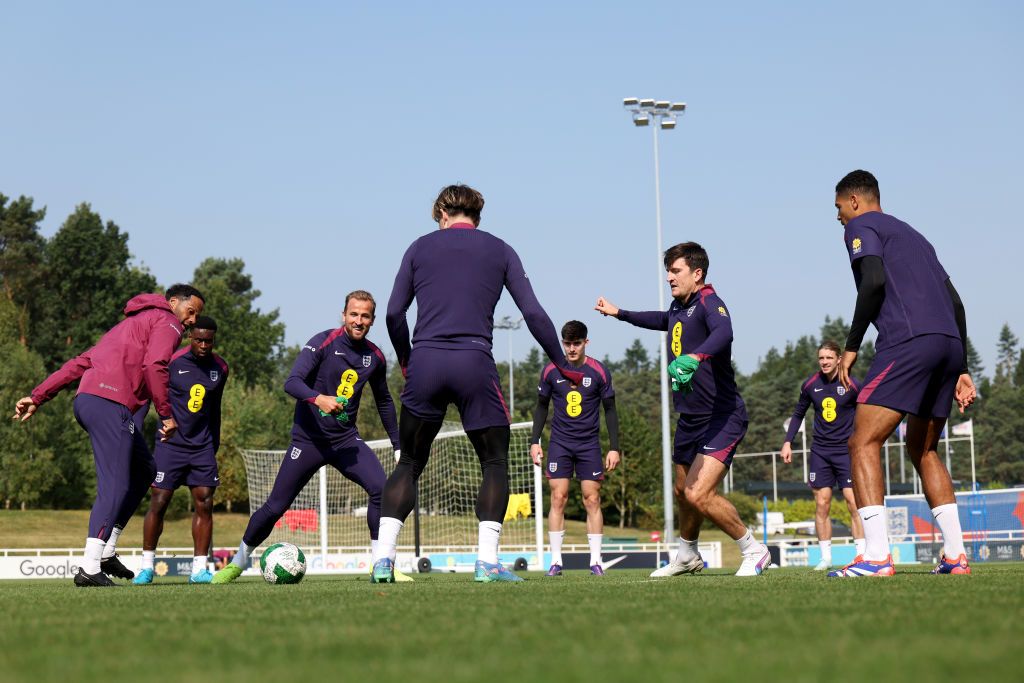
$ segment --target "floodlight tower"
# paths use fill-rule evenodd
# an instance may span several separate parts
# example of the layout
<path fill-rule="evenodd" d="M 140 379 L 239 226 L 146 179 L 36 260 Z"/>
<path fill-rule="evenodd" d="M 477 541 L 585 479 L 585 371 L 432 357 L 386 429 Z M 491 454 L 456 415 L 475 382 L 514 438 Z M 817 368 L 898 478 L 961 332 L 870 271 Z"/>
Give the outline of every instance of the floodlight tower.
<path fill-rule="evenodd" d="M 662 224 L 661 215 L 659 151 L 658 130 L 673 130 L 677 124 L 677 118 L 685 112 L 687 104 L 680 102 L 648 99 L 624 98 L 623 105 L 631 112 L 634 125 L 638 127 L 650 126 L 653 132 L 657 259 L 659 310 L 665 310 Z M 662 331 L 660 335 L 660 371 L 664 514 L 665 520 L 664 539 L 667 544 L 675 534 L 672 455 L 670 429 L 670 407 L 667 371 L 667 332 Z M 650 125 L 653 119 L 655 125 Z"/>

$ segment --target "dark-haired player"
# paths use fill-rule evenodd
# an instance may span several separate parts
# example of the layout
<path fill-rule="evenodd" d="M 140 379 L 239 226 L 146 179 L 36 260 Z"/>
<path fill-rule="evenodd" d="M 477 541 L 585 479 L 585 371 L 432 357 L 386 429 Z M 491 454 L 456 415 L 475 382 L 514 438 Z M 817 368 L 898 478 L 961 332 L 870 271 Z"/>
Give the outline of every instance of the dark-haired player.
<path fill-rule="evenodd" d="M 617 416 L 611 374 L 603 364 L 585 354 L 589 343 L 587 326 L 576 320 L 565 323 L 562 329 L 562 344 L 569 364 L 583 373 L 582 383 L 573 385 L 558 373 L 554 365 L 550 363 L 543 369 L 538 390 L 538 401 L 534 414 L 530 452 L 534 463 L 541 466 L 544 455 L 540 440 L 551 402 L 554 398 L 554 412 L 546 472 L 551 491 L 548 521 L 552 561 L 547 576 L 559 576 L 562 572 L 561 548 L 565 532 L 564 511 L 569 491 L 569 483 L 574 473 L 580 484 L 587 516 L 587 533 L 590 552 L 590 572 L 595 575 L 604 575 L 601 554 L 603 531 L 600 491 L 605 472 L 614 470 L 620 462 Z M 606 458 L 602 460 L 600 437 L 600 406 L 604 407 L 610 445 Z"/>
<path fill-rule="evenodd" d="M 379 552 L 375 555 L 374 582 L 391 582 L 398 534 L 416 499 L 416 483 L 426 464 L 449 403 L 457 404 L 465 430 L 481 462 L 482 482 L 475 508 L 479 522 L 479 551 L 474 580 L 482 582 L 521 580 L 498 563 L 497 548 L 509 494 L 507 465 L 510 436 L 509 420 L 492 355 L 493 313 L 503 289 L 508 289 L 535 339 L 567 378 L 578 384 L 583 375 L 568 369 L 553 324 L 538 302 L 517 253 L 501 239 L 478 229 L 484 199 L 480 193 L 464 184 L 444 187 L 434 203 L 432 215 L 441 229 L 416 239 L 405 253 L 389 301 L 387 319 L 389 333 L 407 381 L 401 400 L 400 435 L 403 455 L 385 486 Z M 414 299 L 417 305 L 417 322 L 411 345 L 406 314 Z"/>
<path fill-rule="evenodd" d="M 188 285 L 178 284 L 168 289 L 165 295 L 141 294 L 131 299 L 124 308 L 125 318 L 112 328 L 90 349 L 70 360 L 17 403 L 14 419 L 28 420 L 40 406 L 76 380 L 80 382 L 74 402 L 74 416 L 89 435 L 94 455 L 97 480 L 97 494 L 91 513 L 83 560 L 74 579 L 75 586 L 114 586 L 107 574 L 129 580 L 135 576 L 117 558 L 115 552 L 118 537 L 144 496 L 154 474 L 153 460 L 132 413 L 152 400 L 161 421 L 160 433 L 163 440 L 171 438 L 177 427 L 168 397 L 168 362 L 180 342 L 184 327 L 192 324 L 203 309 L 204 299 L 198 290 Z"/>
<path fill-rule="evenodd" d="M 212 583 L 221 584 L 235 580 L 249 564 L 250 554 L 270 535 L 274 526 L 317 470 L 329 464 L 347 478 L 362 487 L 369 496 L 367 519 L 372 546 L 377 547 L 382 491 L 385 480 L 384 470 L 375 453 L 360 437 L 356 422 L 363 389 L 368 385 L 372 391 L 380 419 L 396 451 L 399 447 L 396 413 L 387 383 L 385 355 L 366 336 L 375 319 L 375 301 L 369 292 L 358 290 L 346 296 L 342 327 L 317 334 L 304 345 L 285 384 L 285 391 L 296 399 L 292 438 L 267 501 L 252 514 L 238 550 L 231 562 L 215 574 Z"/>
<path fill-rule="evenodd" d="M 858 292 L 854 316 L 838 373 L 843 386 L 850 386 L 850 373 L 869 322 L 878 329 L 875 357 L 860 390 L 850 447 L 855 495 L 864 526 L 866 546 L 864 557 L 828 575 L 835 577 L 890 576 L 895 572 L 889 547 L 883 496 L 884 488 L 880 458 L 882 445 L 908 414 L 906 445 L 944 540 L 944 552 L 933 574 L 970 574 L 951 478 L 937 452 L 937 444 L 955 399 L 961 412 L 975 401 L 976 391 L 967 366 L 965 308 L 928 240 L 904 222 L 882 212 L 878 182 L 870 172 L 859 170 L 847 174 L 835 187 L 835 203 Z"/>
<path fill-rule="evenodd" d="M 853 421 L 859 387 L 851 378 L 849 388 L 839 381 L 840 347 L 835 341 L 823 341 L 818 350 L 819 370 L 804 382 L 781 451 L 783 462 L 792 463 L 792 442 L 799 430 L 807 410 L 814 405 L 814 426 L 808 473 L 808 484 L 814 492 L 816 504 L 815 526 L 821 552 L 821 560 L 815 567 L 816 572 L 827 570 L 832 564 L 831 544 L 832 532 L 830 516 L 833 487 L 838 484 L 851 515 L 851 525 L 858 557 L 864 550 L 863 528 L 857 510 L 852 487 L 848 441 L 853 428 Z"/>
<path fill-rule="evenodd" d="M 172 411 L 178 428 L 172 437 L 155 445 L 154 456 L 156 474 L 151 486 L 151 500 L 144 524 L 142 566 L 133 583 L 139 586 L 153 582 L 155 552 L 163 527 L 165 513 L 175 490 L 182 485 L 187 485 L 191 491 L 194 507 L 192 526 L 194 553 L 189 583 L 198 584 L 210 583 L 212 575 L 207 566 L 213 527 L 212 499 L 219 481 L 216 454 L 219 449 L 222 395 L 228 376 L 228 364 L 213 352 L 217 327 L 216 322 L 208 316 L 198 316 L 190 332 L 190 345 L 174 354 L 169 366 L 169 393 Z"/>
<path fill-rule="evenodd" d="M 743 523 L 732 503 L 717 493 L 717 487 L 726 475 L 739 444 L 746 433 L 748 421 L 744 403 L 737 389 L 731 360 L 732 326 L 727 307 L 712 286 L 705 283 L 709 262 L 707 252 L 697 243 L 685 241 L 665 251 L 664 262 L 673 300 L 668 311 L 635 312 L 622 310 L 602 297 L 597 300 L 596 310 L 643 328 L 668 332 L 669 372 L 673 380 L 674 407 L 679 414 L 674 440 L 675 492 L 680 509 L 680 534 L 678 550 L 672 561 L 651 575 L 658 577 L 700 572 L 704 562 L 696 548 L 702 520 L 706 517 L 738 543 L 743 558 L 737 576 L 759 575 L 771 563 L 768 549 L 755 539 Z"/>

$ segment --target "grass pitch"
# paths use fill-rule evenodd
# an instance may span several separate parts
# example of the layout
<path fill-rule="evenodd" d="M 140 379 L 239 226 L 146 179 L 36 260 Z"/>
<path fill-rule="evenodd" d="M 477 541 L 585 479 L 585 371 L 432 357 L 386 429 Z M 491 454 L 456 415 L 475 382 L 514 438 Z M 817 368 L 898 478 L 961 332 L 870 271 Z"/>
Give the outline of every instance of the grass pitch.
<path fill-rule="evenodd" d="M 75 589 L 69 580 L 0 582 L 0 679 L 13 681 L 72 680 L 238 680 L 431 681 L 739 681 L 1020 680 L 1024 605 L 1024 564 L 978 564 L 972 577 L 930 576 L 926 567 L 903 567 L 894 579 L 831 580 L 805 569 L 772 570 L 762 577 L 739 579 L 721 571 L 654 581 L 641 571 L 613 570 L 603 579 L 572 571 L 557 579 L 530 573 L 522 584 L 475 584 L 469 574 L 418 575 L 414 584 L 374 586 L 364 576 L 310 577 L 297 586 L 270 586 L 253 578 L 226 586 L 193 586 L 168 580 L 146 587 Z"/>

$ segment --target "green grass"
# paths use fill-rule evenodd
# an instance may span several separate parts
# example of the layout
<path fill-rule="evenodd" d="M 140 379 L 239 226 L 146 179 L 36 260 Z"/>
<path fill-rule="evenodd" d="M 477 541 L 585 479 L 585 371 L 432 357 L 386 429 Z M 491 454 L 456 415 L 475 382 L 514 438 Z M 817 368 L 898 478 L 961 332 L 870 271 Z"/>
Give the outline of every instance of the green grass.
<path fill-rule="evenodd" d="M 830 580 L 809 570 L 774 570 L 759 578 L 739 579 L 722 572 L 652 581 L 645 572 L 613 570 L 603 580 L 572 571 L 558 580 L 530 574 L 524 584 L 474 584 L 468 574 L 418 576 L 415 584 L 374 586 L 364 576 L 310 577 L 298 586 L 269 586 L 256 579 L 225 586 L 190 586 L 165 580 L 148 587 L 76 590 L 68 580 L 0 583 L 0 679 L 13 681 L 74 680 L 339 680 L 344 682 L 579 681 L 863 681 L 1020 680 L 1024 605 L 1024 564 L 977 564 L 974 577 L 930 576 L 926 567 L 903 568 L 894 579 Z"/>

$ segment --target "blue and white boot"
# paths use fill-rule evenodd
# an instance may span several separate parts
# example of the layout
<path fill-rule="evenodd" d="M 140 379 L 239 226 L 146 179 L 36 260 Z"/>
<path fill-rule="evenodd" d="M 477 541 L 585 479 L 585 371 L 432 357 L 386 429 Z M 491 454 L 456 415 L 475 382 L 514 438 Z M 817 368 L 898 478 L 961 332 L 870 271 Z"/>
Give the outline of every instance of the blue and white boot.
<path fill-rule="evenodd" d="M 211 584 L 214 575 L 208 569 L 204 569 L 199 572 L 192 574 L 189 579 L 188 584 Z"/>
<path fill-rule="evenodd" d="M 138 574 L 134 578 L 132 582 L 133 585 L 148 585 L 152 583 L 154 578 L 154 570 L 150 568 L 145 568 L 140 570 Z"/>
<path fill-rule="evenodd" d="M 525 580 L 515 575 L 499 563 L 491 564 L 478 559 L 475 565 L 475 573 L 474 580 L 477 582 L 520 582 Z"/>

